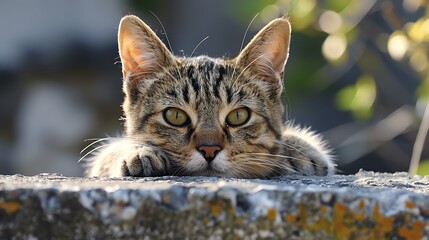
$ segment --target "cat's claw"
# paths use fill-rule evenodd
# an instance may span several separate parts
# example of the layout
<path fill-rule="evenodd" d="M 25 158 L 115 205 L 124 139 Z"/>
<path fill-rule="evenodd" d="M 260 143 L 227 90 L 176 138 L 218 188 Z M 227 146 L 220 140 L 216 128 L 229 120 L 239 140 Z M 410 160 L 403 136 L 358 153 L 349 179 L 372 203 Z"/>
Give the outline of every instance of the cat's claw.
<path fill-rule="evenodd" d="M 164 154 L 160 151 L 150 147 L 141 147 L 127 157 L 123 162 L 121 168 L 121 172 L 122 176 L 143 177 L 159 176 L 166 175 L 168 171 L 169 167 L 169 163 L 167 159 Z"/>

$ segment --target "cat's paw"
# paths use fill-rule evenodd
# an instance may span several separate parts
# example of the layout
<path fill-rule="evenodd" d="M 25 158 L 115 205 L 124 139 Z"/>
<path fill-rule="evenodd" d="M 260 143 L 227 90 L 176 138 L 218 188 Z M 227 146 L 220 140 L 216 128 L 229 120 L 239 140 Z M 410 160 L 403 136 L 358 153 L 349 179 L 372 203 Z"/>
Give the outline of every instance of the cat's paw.
<path fill-rule="evenodd" d="M 139 147 L 134 151 L 130 152 L 125 158 L 122 163 L 121 170 L 121 175 L 124 176 L 143 177 L 160 176 L 167 175 L 170 168 L 170 164 L 166 156 L 161 151 L 151 147 L 143 146 L 145 147 Z"/>
<path fill-rule="evenodd" d="M 325 150 L 320 151 L 320 150 L 315 148 L 313 149 L 309 146 L 305 146 L 303 149 L 301 144 L 301 148 L 295 149 L 290 149 L 289 152 L 290 162 L 293 168 L 294 172 L 298 174 L 323 176 L 333 174 L 335 171 L 335 166 L 333 162 L 332 156 Z"/>
<path fill-rule="evenodd" d="M 291 168 L 289 172 L 297 174 L 312 175 L 317 175 L 321 176 L 333 174 L 335 173 L 335 163 L 334 158 L 329 147 L 321 137 L 321 136 L 307 129 L 301 129 L 298 127 L 290 127 L 284 132 L 283 139 L 283 152 L 282 152 Z"/>

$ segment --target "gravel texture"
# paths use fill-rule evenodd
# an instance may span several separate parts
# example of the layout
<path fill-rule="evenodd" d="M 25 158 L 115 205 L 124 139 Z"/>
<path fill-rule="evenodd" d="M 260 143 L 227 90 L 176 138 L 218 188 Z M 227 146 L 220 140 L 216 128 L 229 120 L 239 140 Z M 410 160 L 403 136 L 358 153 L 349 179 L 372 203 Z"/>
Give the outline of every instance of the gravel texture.
<path fill-rule="evenodd" d="M 429 239 L 429 177 L 412 177 L 404 173 L 387 174 L 361 171 L 355 175 L 336 175 L 328 177 L 290 176 L 267 180 L 200 177 L 117 178 L 72 178 L 54 174 L 43 174 L 31 177 L 19 175 L 8 176 L 0 174 L 0 239 L 265 239 Z"/>

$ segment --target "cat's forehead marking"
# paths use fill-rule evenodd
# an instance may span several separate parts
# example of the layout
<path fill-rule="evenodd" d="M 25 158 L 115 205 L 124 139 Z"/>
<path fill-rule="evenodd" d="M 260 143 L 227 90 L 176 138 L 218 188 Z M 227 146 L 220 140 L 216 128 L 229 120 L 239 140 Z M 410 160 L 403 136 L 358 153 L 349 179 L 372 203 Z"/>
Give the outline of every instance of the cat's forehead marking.
<path fill-rule="evenodd" d="M 193 96 L 197 101 L 210 102 L 215 102 L 220 100 L 221 96 L 220 92 L 222 86 L 221 86 L 227 72 L 222 60 L 215 59 L 205 56 L 198 57 L 192 58 L 184 62 L 183 69 L 184 74 L 182 74 L 184 82 L 184 86 L 182 88 L 182 94 L 193 94 Z M 189 95 L 187 97 L 183 96 L 183 98 L 189 99 Z"/>

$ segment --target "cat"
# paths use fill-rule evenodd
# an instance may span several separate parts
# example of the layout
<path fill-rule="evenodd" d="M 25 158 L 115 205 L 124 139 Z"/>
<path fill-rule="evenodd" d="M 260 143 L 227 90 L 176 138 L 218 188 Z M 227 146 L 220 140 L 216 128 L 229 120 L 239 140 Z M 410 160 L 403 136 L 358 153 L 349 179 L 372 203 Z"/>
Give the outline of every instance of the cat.
<path fill-rule="evenodd" d="M 186 58 L 174 56 L 148 25 L 136 16 L 128 15 L 121 19 L 119 27 L 118 38 L 119 52 L 122 64 L 124 100 L 123 107 L 125 118 L 125 137 L 111 138 L 108 143 L 97 148 L 86 164 L 86 175 L 114 177 L 132 176 L 137 177 L 173 175 L 189 175 L 246 178 L 267 178 L 275 176 L 292 174 L 313 175 L 327 175 L 335 173 L 335 164 L 330 149 L 321 136 L 307 129 L 303 129 L 290 122 L 284 124 L 285 110 L 282 101 L 284 68 L 288 58 L 291 29 L 289 20 L 285 17 L 276 19 L 266 25 L 234 59 L 217 59 L 204 56 Z"/>

